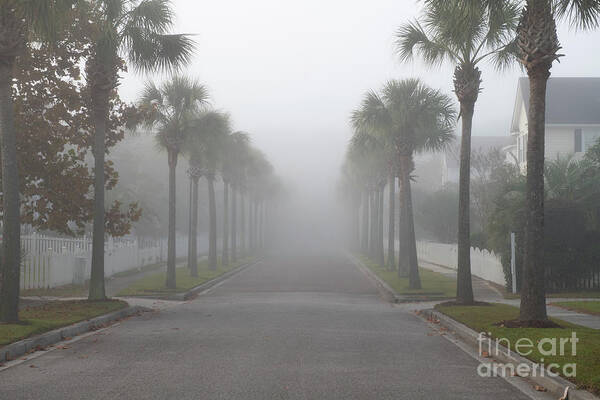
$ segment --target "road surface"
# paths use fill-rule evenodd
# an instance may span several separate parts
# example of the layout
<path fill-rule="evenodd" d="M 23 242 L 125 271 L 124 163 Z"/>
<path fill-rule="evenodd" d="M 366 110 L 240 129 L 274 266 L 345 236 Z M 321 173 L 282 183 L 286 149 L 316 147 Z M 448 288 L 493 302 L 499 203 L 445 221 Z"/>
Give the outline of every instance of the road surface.
<path fill-rule="evenodd" d="M 0 372 L 0 399 L 233 399 L 248 400 L 287 399 L 487 399 L 524 399 L 528 398 L 504 380 L 476 377 L 477 362 L 443 337 L 430 334 L 430 328 L 412 313 L 384 302 L 369 281 L 341 255 L 285 255 L 268 257 L 261 263 L 237 275 L 209 293 L 189 302 L 179 304 L 158 312 L 146 313 L 74 343 L 67 349 L 55 350 Z"/>

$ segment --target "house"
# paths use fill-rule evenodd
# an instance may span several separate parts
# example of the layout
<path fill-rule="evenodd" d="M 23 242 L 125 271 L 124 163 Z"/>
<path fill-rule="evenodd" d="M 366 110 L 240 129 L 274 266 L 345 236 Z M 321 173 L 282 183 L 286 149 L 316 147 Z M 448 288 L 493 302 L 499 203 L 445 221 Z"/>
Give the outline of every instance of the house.
<path fill-rule="evenodd" d="M 600 78 L 588 77 L 580 78 L 558 77 L 549 79 L 547 87 L 546 109 L 545 154 L 546 159 L 554 159 L 560 156 L 574 155 L 580 158 L 600 137 Z M 529 79 L 525 77 L 519 79 L 516 98 L 510 132 L 513 139 L 513 146 L 515 150 L 517 162 L 522 170 L 526 170 L 526 155 L 529 100 Z"/>
<path fill-rule="evenodd" d="M 460 140 L 459 136 L 456 141 L 442 153 L 441 166 L 441 186 L 459 182 Z M 471 153 L 474 154 L 475 152 L 486 153 L 493 149 L 497 149 L 503 151 L 506 155 L 507 159 L 511 158 L 508 154 L 511 150 L 512 138 L 505 136 L 471 136 Z"/>

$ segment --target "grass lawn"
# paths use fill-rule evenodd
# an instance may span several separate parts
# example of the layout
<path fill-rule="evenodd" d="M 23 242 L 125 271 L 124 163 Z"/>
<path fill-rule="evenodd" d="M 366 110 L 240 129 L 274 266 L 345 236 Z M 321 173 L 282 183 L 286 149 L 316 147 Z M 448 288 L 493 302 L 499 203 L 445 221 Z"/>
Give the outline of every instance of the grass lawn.
<path fill-rule="evenodd" d="M 198 265 L 198 277 L 191 277 L 188 266 L 176 268 L 176 289 L 169 289 L 165 287 L 166 277 L 166 272 L 162 272 L 146 276 L 120 292 L 116 296 L 142 296 L 165 295 L 172 294 L 189 290 L 201 284 L 217 277 L 250 261 L 249 259 L 243 259 L 225 266 L 219 265 L 216 270 L 208 270 L 208 260 L 202 260 Z"/>
<path fill-rule="evenodd" d="M 595 315 L 600 315 L 600 301 L 570 301 L 568 302 L 563 302 L 551 303 L 554 305 L 570 310 L 583 313 Z"/>
<path fill-rule="evenodd" d="M 381 267 L 376 263 L 365 257 L 361 256 L 360 260 L 380 278 L 384 281 L 399 295 L 406 295 L 425 296 L 432 299 L 443 299 L 454 298 L 456 294 L 456 280 L 436 272 L 422 268 L 419 269 L 420 278 L 421 278 L 422 289 L 417 290 L 409 288 L 409 283 L 408 278 L 399 278 L 396 271 L 390 271 Z"/>
<path fill-rule="evenodd" d="M 53 288 L 32 289 L 22 290 L 20 292 L 20 296 L 26 297 L 30 296 L 53 297 L 61 297 L 65 298 L 74 297 L 88 297 L 88 288 L 87 284 L 81 285 L 76 285 L 70 284 L 62 286 Z"/>
<path fill-rule="evenodd" d="M 73 301 L 56 301 L 33 307 L 26 307 L 19 311 L 20 324 L 0 324 L 0 346 L 8 344 L 41 333 L 106 314 L 126 307 L 128 303 L 117 300 L 113 300 L 97 302 L 91 302 L 79 300 Z"/>
<path fill-rule="evenodd" d="M 583 299 L 592 298 L 600 298 L 600 291 L 584 291 L 580 292 L 569 292 L 547 293 L 546 296 L 548 298 L 572 298 L 576 299 L 579 298 Z M 509 299 L 519 299 L 521 295 L 505 292 L 503 292 L 504 298 Z"/>
<path fill-rule="evenodd" d="M 562 320 L 552 319 L 563 328 L 540 329 L 536 328 L 508 328 L 496 325 L 500 321 L 517 319 L 519 314 L 519 309 L 510 305 L 498 304 L 475 306 L 452 306 L 440 304 L 436 306 L 437 310 L 466 325 L 478 332 L 491 332 L 492 337 L 499 339 L 509 339 L 513 351 L 515 342 L 522 338 L 528 338 L 536 345 L 528 358 L 535 362 L 541 362 L 542 357 L 544 365 L 555 363 L 561 366 L 556 372 L 562 371 L 562 365 L 569 363 L 576 363 L 576 378 L 569 378 L 581 388 L 589 390 L 595 393 L 600 393 L 600 331 L 568 323 Z M 576 332 L 578 340 L 576 355 L 572 355 L 570 342 L 566 345 L 564 355 L 543 356 L 537 349 L 537 343 L 544 338 L 556 339 L 559 344 L 559 338 L 571 338 L 572 332 Z M 550 345 L 546 345 L 547 350 Z"/>
<path fill-rule="evenodd" d="M 57 297 L 61 298 L 80 297 L 87 297 L 89 292 L 89 282 L 84 283 L 86 284 L 78 285 L 69 284 L 53 288 L 29 289 L 20 291 L 20 295 L 24 297 L 32 296 L 39 297 Z M 110 279 L 116 279 L 131 276 L 139 273 L 158 269 L 164 266 L 164 261 L 159 263 L 149 264 L 140 267 L 117 273 L 111 276 Z M 186 257 L 180 257 L 175 262 L 179 263 L 186 260 Z"/>

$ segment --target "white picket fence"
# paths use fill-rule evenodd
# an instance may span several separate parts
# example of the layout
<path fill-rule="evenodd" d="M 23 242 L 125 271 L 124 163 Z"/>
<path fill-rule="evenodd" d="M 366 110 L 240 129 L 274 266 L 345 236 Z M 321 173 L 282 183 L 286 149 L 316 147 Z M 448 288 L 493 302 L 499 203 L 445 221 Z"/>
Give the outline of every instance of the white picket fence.
<path fill-rule="evenodd" d="M 471 272 L 474 276 L 505 286 L 505 279 L 503 269 L 500 259 L 497 255 L 484 249 L 471 248 Z M 447 267 L 456 270 L 457 268 L 457 244 L 445 244 L 432 242 L 418 241 L 417 244 L 418 259 L 431 263 Z"/>
<path fill-rule="evenodd" d="M 90 278 L 92 241 L 90 237 L 86 237 L 70 239 L 50 237 L 37 234 L 21 236 L 22 244 L 23 260 L 21 268 L 21 289 L 50 288 L 73 283 L 78 284 Z M 135 239 L 117 239 L 109 238 L 105 244 L 105 276 L 109 277 L 115 274 L 166 260 L 167 250 L 166 240 L 144 241 L 139 242 Z M 177 237 L 176 253 L 178 257 L 185 255 L 187 251 L 187 237 Z"/>

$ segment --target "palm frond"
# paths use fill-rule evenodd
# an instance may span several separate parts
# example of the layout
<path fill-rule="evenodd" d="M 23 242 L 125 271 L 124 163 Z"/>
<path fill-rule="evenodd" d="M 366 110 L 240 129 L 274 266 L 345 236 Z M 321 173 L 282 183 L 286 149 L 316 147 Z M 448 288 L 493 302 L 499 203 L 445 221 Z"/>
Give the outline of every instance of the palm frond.
<path fill-rule="evenodd" d="M 556 15 L 559 19 L 565 19 L 572 27 L 584 30 L 594 29 L 599 26 L 600 18 L 600 0 L 553 0 L 553 4 Z"/>
<path fill-rule="evenodd" d="M 128 12 L 127 19 L 127 25 L 130 26 L 137 27 L 145 31 L 160 33 L 165 33 L 173 26 L 174 17 L 169 0 L 143 0 L 135 7 Z"/>
<path fill-rule="evenodd" d="M 402 61 L 406 61 L 418 53 L 428 65 L 438 65 L 447 60 L 457 64 L 476 64 L 494 54 L 513 40 L 520 14 L 520 8 L 516 0 L 424 0 L 425 7 L 423 15 L 418 21 L 402 26 L 397 33 L 396 49 Z"/>
<path fill-rule="evenodd" d="M 404 25 L 399 28 L 396 33 L 396 39 L 395 44 L 396 52 L 401 61 L 408 61 L 414 58 L 415 53 L 420 53 L 426 63 L 433 65 L 439 65 L 447 58 L 453 58 L 451 52 L 443 45 L 431 39 L 417 20 Z"/>
<path fill-rule="evenodd" d="M 128 60 L 136 71 L 145 73 L 157 70 L 167 72 L 172 72 L 179 71 L 182 67 L 190 62 L 194 49 L 194 43 L 189 35 L 181 34 L 162 35 L 154 34 L 144 34 L 139 28 L 132 28 L 128 31 L 127 42 L 128 53 L 127 56 Z"/>
<path fill-rule="evenodd" d="M 361 103 L 360 108 L 352 112 L 351 117 L 351 123 L 356 131 L 372 134 L 378 136 L 387 135 L 388 131 L 392 129 L 392 121 L 383 101 L 381 97 L 374 91 L 368 91 Z"/>
<path fill-rule="evenodd" d="M 497 51 L 492 54 L 492 62 L 497 70 L 501 71 L 506 70 L 515 65 L 522 65 L 517 62 L 518 58 L 518 48 L 517 41 L 513 40 L 503 47 Z"/>

